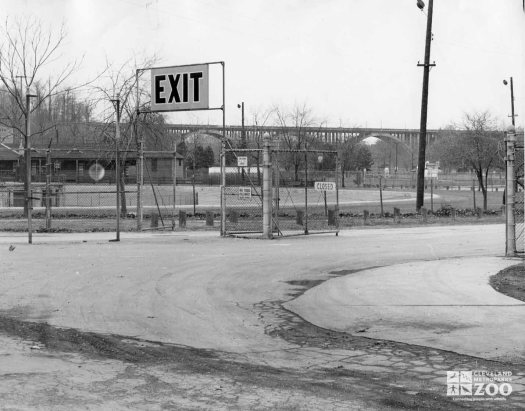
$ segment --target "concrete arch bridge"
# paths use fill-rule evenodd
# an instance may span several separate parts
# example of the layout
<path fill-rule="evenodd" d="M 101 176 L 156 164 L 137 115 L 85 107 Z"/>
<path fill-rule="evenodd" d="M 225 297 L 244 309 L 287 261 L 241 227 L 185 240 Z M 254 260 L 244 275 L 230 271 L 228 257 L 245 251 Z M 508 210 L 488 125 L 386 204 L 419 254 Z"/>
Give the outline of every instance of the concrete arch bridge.
<path fill-rule="evenodd" d="M 243 132 L 247 142 L 260 141 L 262 144 L 262 136 L 266 133 L 275 136 L 295 136 L 300 133 L 312 139 L 327 143 L 342 143 L 351 139 L 363 140 L 369 137 L 375 137 L 387 141 L 400 144 L 410 152 L 418 151 L 419 130 L 415 129 L 356 128 L 306 127 L 299 129 L 295 127 L 257 126 L 235 126 L 225 126 L 225 134 L 227 139 L 232 142 L 242 142 Z M 222 126 L 216 125 L 166 125 L 167 132 L 175 137 L 176 141 L 192 141 L 196 138 L 200 139 L 205 146 L 208 141 L 212 147 L 216 146 L 222 137 Z M 427 145 L 431 144 L 446 132 L 446 130 L 427 130 Z"/>

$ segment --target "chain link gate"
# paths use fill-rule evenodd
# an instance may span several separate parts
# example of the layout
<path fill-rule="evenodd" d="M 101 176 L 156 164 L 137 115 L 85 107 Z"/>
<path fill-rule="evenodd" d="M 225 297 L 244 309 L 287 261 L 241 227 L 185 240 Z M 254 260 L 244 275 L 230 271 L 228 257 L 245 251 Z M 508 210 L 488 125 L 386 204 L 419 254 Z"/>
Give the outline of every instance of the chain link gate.
<path fill-rule="evenodd" d="M 272 152 L 273 176 L 273 215 L 274 235 L 280 235 L 285 236 L 333 232 L 338 233 L 339 227 L 338 211 L 339 207 L 338 200 L 338 159 L 336 151 L 322 150 L 276 150 Z"/>
<path fill-rule="evenodd" d="M 225 217 L 224 235 L 243 236 L 256 235 L 285 236 L 332 232 L 338 233 L 339 228 L 338 215 L 338 169 L 339 165 L 336 151 L 322 150 L 274 150 L 267 144 L 264 149 L 226 149 L 225 153 L 228 166 L 224 167 L 225 179 L 223 213 Z M 267 216 L 269 223 L 268 233 L 265 233 L 264 220 L 265 214 L 264 197 L 265 175 L 268 192 L 271 199 L 267 206 Z"/>
<path fill-rule="evenodd" d="M 245 150 L 239 149 L 225 149 L 227 163 L 232 163 L 237 165 L 226 166 L 224 170 L 226 184 L 224 188 L 224 205 L 226 213 L 225 232 L 226 235 L 237 235 L 260 234 L 263 232 L 262 216 L 263 211 L 262 200 L 262 180 L 263 176 L 262 163 L 262 149 Z"/>

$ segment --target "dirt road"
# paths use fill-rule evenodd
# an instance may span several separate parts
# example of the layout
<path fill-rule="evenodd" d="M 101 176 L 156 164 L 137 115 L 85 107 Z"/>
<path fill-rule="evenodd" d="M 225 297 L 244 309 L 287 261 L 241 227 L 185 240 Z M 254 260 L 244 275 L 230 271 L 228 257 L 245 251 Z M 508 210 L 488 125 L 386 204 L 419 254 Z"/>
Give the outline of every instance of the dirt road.
<path fill-rule="evenodd" d="M 445 370 L 460 366 L 467 368 L 510 367 L 519 379 L 524 371 L 512 366 L 428 348 L 364 338 L 317 328 L 284 309 L 281 305 L 322 281 L 357 270 L 408 262 L 468 256 L 494 256 L 503 254 L 504 226 L 493 225 L 342 231 L 340 235 L 300 237 L 268 241 L 218 238 L 216 233 L 125 234 L 121 243 L 107 242 L 113 234 L 37 236 L 33 246 L 26 245 L 24 236 L 0 236 L 2 336 L 0 391 L 4 404 L 15 409 L 35 408 L 70 409 L 72 404 L 93 409 L 190 409 L 198 408 L 279 409 L 410 408 L 451 409 L 466 405 L 446 398 Z M 502 406 L 513 407 L 523 398 L 515 395 Z"/>

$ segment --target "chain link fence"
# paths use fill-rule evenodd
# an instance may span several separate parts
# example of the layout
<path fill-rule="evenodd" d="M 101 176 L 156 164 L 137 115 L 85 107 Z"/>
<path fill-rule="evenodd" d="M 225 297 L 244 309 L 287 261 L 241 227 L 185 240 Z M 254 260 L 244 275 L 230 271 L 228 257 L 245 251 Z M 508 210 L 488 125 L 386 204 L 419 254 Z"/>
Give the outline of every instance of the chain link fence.
<path fill-rule="evenodd" d="M 268 154 L 272 161 L 267 166 L 267 176 L 272 175 L 269 184 L 272 199 L 271 212 L 271 229 L 274 236 L 284 236 L 338 231 L 338 207 L 337 154 L 331 151 L 275 150 Z M 226 149 L 227 158 L 235 158 L 237 166 L 225 167 L 224 207 L 226 216 L 225 235 L 247 235 L 263 233 L 263 180 L 265 176 L 263 160 L 263 149 L 244 150 Z"/>
<path fill-rule="evenodd" d="M 279 235 L 286 235 L 309 234 L 325 232 L 337 232 L 339 228 L 338 209 L 339 191 L 338 163 L 336 151 L 282 150 L 272 151 L 272 158 L 274 174 L 274 210 L 273 214 L 275 230 Z"/>
<path fill-rule="evenodd" d="M 258 234 L 263 233 L 263 225 L 262 214 L 263 210 L 262 183 L 263 174 L 262 163 L 262 150 L 258 149 L 248 150 L 244 150 L 226 149 L 226 156 L 239 165 L 235 166 L 226 166 L 224 170 L 226 183 L 224 190 L 224 197 L 226 213 L 225 232 L 228 235 L 235 235 Z"/>
<path fill-rule="evenodd" d="M 46 150 L 33 150 L 31 165 L 31 191 L 32 229 L 36 231 L 106 231 L 117 218 L 117 187 L 116 154 L 114 150 L 63 148 Z M 156 223 L 143 225 L 158 227 L 157 220 L 163 221 L 168 220 L 171 228 L 175 217 L 176 206 L 191 210 L 198 200 L 185 180 L 182 160 L 172 152 L 144 152 L 144 183 L 142 191 L 143 214 L 146 219 L 153 219 Z M 25 169 L 23 158 L 13 153 L 3 153 L 0 177 L 0 212 L 4 229 L 22 229 L 27 214 L 26 210 Z M 138 195 L 137 176 L 137 152 L 121 150 L 119 154 L 120 162 L 120 187 L 119 191 L 121 230 L 133 230 L 137 228 Z M 174 183 L 175 176 L 181 186 L 176 191 Z"/>

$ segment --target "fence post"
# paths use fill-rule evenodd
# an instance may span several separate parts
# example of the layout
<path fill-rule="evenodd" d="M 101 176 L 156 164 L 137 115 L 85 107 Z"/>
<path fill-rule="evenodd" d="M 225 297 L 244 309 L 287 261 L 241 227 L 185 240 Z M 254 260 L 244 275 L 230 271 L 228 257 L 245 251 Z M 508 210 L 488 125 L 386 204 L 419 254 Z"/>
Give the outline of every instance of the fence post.
<path fill-rule="evenodd" d="M 179 227 L 182 228 L 186 228 L 186 223 L 187 219 L 186 212 L 183 210 L 179 210 Z"/>
<path fill-rule="evenodd" d="M 304 231 L 305 235 L 309 235 L 308 226 L 308 154 L 306 144 L 305 142 L 305 177 L 304 181 L 305 187 L 305 204 L 304 223 L 304 227 L 305 227 Z"/>
<path fill-rule="evenodd" d="M 399 224 L 401 221 L 400 213 L 400 209 L 396 207 L 394 207 L 394 223 L 395 223 Z"/>
<path fill-rule="evenodd" d="M 46 226 L 46 230 L 50 231 L 51 227 L 51 153 L 49 147 L 46 153 L 46 186 L 45 190 L 46 190 L 45 203 L 46 211 L 45 209 Z"/>
<path fill-rule="evenodd" d="M 272 195 L 271 160 L 270 135 L 266 132 L 264 135 L 263 158 L 263 229 L 263 237 L 270 239 L 272 238 Z"/>
<path fill-rule="evenodd" d="M 175 225 L 176 225 L 175 221 L 176 217 L 176 187 L 177 165 L 177 155 L 175 143 L 174 142 L 173 163 L 172 167 L 173 189 L 173 207 L 172 226 L 172 230 L 175 230 Z"/>
<path fill-rule="evenodd" d="M 342 177 L 343 173 L 342 171 L 341 173 L 341 163 L 340 161 L 339 150 L 336 154 L 336 171 L 335 169 L 336 176 L 335 180 L 336 184 L 336 205 L 335 210 L 336 226 L 338 230 L 339 228 L 339 192 L 340 182 L 339 184 L 340 174 Z"/>
<path fill-rule="evenodd" d="M 221 168 L 221 187 L 220 191 L 221 193 L 220 197 L 221 213 L 221 219 L 220 230 L 221 236 L 226 236 L 226 142 L 223 128 L 223 134 L 221 142 L 221 152 L 220 156 Z M 224 114 L 224 108 L 223 111 Z"/>
<path fill-rule="evenodd" d="M 214 213 L 215 212 L 207 210 L 209 211 L 206 211 L 206 226 L 213 226 L 214 224 Z"/>
<path fill-rule="evenodd" d="M 476 202 L 475 185 L 475 181 L 473 178 L 472 183 L 473 200 L 473 206 L 474 212 L 476 212 L 477 206 L 476 207 Z"/>
<path fill-rule="evenodd" d="M 433 201 L 433 179 L 431 176 L 430 180 L 431 196 L 431 210 L 432 214 L 434 212 Z"/>
<path fill-rule="evenodd" d="M 280 171 L 279 167 L 278 156 L 274 156 L 276 157 L 271 160 L 274 165 L 274 170 L 273 174 L 274 182 L 273 192 L 274 190 L 273 199 L 274 203 L 273 218 L 273 225 L 279 234 L 280 233 L 279 226 L 280 189 Z"/>
<path fill-rule="evenodd" d="M 514 207 L 514 196 L 515 176 L 514 171 L 515 149 L 515 145 L 516 137 L 514 128 L 513 126 L 508 129 L 506 136 L 506 172 L 507 176 L 506 185 L 506 250 L 506 256 L 512 256 L 516 254 Z"/>
<path fill-rule="evenodd" d="M 379 179 L 379 184 L 380 202 L 380 206 L 381 210 L 380 217 L 383 218 L 384 216 L 383 200 L 382 191 L 382 177 L 380 174 Z"/>

